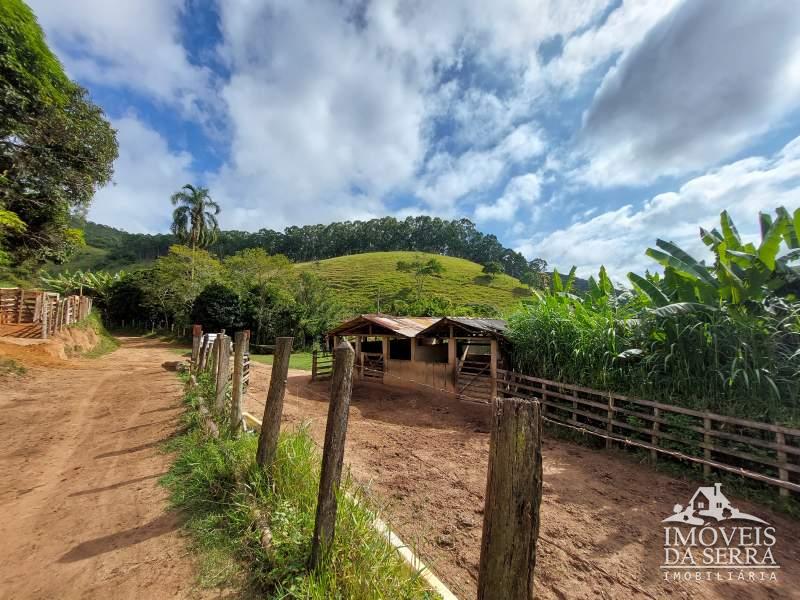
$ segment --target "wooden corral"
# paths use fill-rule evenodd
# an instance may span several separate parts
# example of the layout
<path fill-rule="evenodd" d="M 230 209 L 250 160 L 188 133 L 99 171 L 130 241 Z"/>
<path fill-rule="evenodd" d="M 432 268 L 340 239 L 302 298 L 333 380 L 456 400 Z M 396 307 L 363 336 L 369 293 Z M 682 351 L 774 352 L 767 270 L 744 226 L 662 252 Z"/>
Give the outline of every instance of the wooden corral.
<path fill-rule="evenodd" d="M 489 401 L 496 396 L 497 369 L 505 365 L 505 322 L 501 320 L 463 317 L 398 317 L 381 314 L 363 314 L 340 325 L 329 332 L 329 339 L 335 346 L 342 337 L 352 340 L 355 350 L 355 371 L 361 380 L 374 380 L 399 385 L 420 385 L 457 394 L 461 398 Z M 325 354 L 317 354 L 315 364 L 324 365 L 329 359 Z M 314 369 L 314 379 L 324 378 L 325 373 L 323 369 Z"/>
<path fill-rule="evenodd" d="M 41 290 L 25 290 L 21 288 L 0 288 L 0 336 L 4 336 L 46 339 L 51 335 L 65 327 L 86 318 L 90 314 L 92 303 L 91 297 L 70 295 L 62 298 L 58 293 Z"/>

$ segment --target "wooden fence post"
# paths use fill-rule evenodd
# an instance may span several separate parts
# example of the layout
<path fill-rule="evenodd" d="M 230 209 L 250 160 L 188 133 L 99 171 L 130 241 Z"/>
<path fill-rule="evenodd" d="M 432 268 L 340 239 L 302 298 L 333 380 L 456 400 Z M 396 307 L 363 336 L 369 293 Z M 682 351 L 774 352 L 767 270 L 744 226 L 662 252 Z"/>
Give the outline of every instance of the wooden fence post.
<path fill-rule="evenodd" d="M 707 462 L 711 460 L 711 451 L 710 447 L 712 444 L 712 438 L 710 434 L 711 428 L 711 420 L 709 416 L 704 416 L 703 421 L 703 428 L 704 432 L 703 439 L 703 443 L 705 447 L 703 451 L 704 453 L 704 458 Z M 705 477 L 710 476 L 711 468 L 709 464 L 703 464 L 703 473 Z"/>
<path fill-rule="evenodd" d="M 200 347 L 202 334 L 202 325 L 194 324 L 192 327 L 192 345 L 191 368 L 191 372 L 197 372 L 198 368 Z"/>
<path fill-rule="evenodd" d="M 212 344 L 207 358 L 206 365 L 206 370 L 210 372 L 216 378 L 216 373 L 217 357 L 219 350 L 219 346 L 221 335 L 217 334 Z"/>
<path fill-rule="evenodd" d="M 779 475 L 779 479 L 783 481 L 789 481 L 789 476 L 788 469 L 786 469 L 787 461 L 787 453 L 784 451 L 779 449 L 777 452 L 777 457 L 779 465 L 778 473 Z M 781 446 L 785 445 L 785 436 L 783 432 L 777 431 L 779 432 L 775 432 L 776 443 Z M 779 495 L 782 497 L 789 498 L 789 490 L 780 486 L 779 491 Z"/>
<path fill-rule="evenodd" d="M 334 368 L 332 376 L 332 384 L 322 461 L 316 518 L 309 565 L 311 569 L 316 569 L 326 553 L 333 545 L 337 507 L 336 496 L 340 483 L 344 452 L 350 400 L 352 388 L 352 375 L 355 353 L 349 342 L 344 340 L 334 351 Z"/>
<path fill-rule="evenodd" d="M 46 293 L 42 293 L 42 299 L 40 312 L 41 320 L 41 339 L 48 339 L 50 321 L 49 317 L 50 305 L 49 299 Z"/>
<path fill-rule="evenodd" d="M 232 397 L 230 423 L 231 430 L 231 434 L 235 437 L 241 429 L 242 415 L 243 378 L 244 374 L 244 356 L 248 349 L 250 332 L 246 330 L 235 332 L 234 339 L 234 362 L 232 384 Z"/>
<path fill-rule="evenodd" d="M 608 437 L 605 441 L 605 445 L 606 449 L 612 448 L 612 439 L 609 437 L 613 435 L 613 427 L 614 405 L 614 398 L 610 393 L 608 399 L 607 420 L 606 430 Z"/>
<path fill-rule="evenodd" d="M 223 415 L 225 403 L 225 398 L 230 372 L 230 339 L 225 334 L 223 329 L 218 338 L 219 342 L 216 367 L 216 400 L 215 405 L 217 412 L 218 418 Z"/>
<path fill-rule="evenodd" d="M 293 337 L 278 337 L 276 341 L 275 350 L 271 372 L 270 383 L 265 405 L 258 445 L 256 459 L 258 465 L 270 470 L 275 456 L 278 442 L 289 361 L 291 354 Z"/>
<path fill-rule="evenodd" d="M 659 437 L 658 433 L 660 430 L 660 423 L 656 420 L 660 418 L 660 410 L 657 406 L 653 409 L 654 413 L 654 419 L 652 423 L 652 431 L 651 442 L 653 446 L 659 446 Z M 650 459 L 652 464 L 656 464 L 658 452 L 654 449 L 650 449 Z"/>
<path fill-rule="evenodd" d="M 318 352 L 319 351 L 316 350 L 312 351 L 312 371 L 311 380 L 312 382 L 316 380 L 317 372 L 317 356 Z"/>
<path fill-rule="evenodd" d="M 540 403 L 512 397 L 511 399 L 496 399 L 493 404 L 493 420 L 490 441 L 490 449 L 478 583 L 478 600 L 501 598 L 505 600 L 530 600 L 534 597 L 533 582 L 537 538 L 540 524 L 539 513 L 542 491 L 541 422 Z"/>
<path fill-rule="evenodd" d="M 207 334 L 204 334 L 201 338 L 199 351 L 197 368 L 195 372 L 198 375 L 205 369 L 206 357 L 207 356 L 208 338 Z"/>

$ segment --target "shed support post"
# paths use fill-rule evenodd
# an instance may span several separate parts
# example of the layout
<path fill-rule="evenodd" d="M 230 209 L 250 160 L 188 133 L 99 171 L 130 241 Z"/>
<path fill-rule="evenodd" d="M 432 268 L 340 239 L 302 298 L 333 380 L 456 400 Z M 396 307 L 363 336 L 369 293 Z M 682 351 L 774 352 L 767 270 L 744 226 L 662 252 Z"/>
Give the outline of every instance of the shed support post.
<path fill-rule="evenodd" d="M 355 338 L 355 365 L 357 365 L 355 369 L 355 378 L 363 378 L 363 372 L 360 366 L 363 366 L 362 353 L 362 336 L 358 334 Z"/>
<path fill-rule="evenodd" d="M 383 369 L 385 373 L 389 371 L 389 338 L 385 336 L 381 338 L 382 340 Z"/>
<path fill-rule="evenodd" d="M 412 362 L 416 361 L 416 355 L 417 341 L 416 337 L 412 337 L 410 340 L 410 359 Z"/>
<path fill-rule="evenodd" d="M 448 346 L 448 385 L 452 391 L 456 390 L 456 341 L 452 324 L 449 331 Z"/>
<path fill-rule="evenodd" d="M 498 343 L 497 339 L 490 339 L 490 373 L 491 381 L 490 400 L 493 401 L 497 398 L 497 374 L 498 352 Z"/>

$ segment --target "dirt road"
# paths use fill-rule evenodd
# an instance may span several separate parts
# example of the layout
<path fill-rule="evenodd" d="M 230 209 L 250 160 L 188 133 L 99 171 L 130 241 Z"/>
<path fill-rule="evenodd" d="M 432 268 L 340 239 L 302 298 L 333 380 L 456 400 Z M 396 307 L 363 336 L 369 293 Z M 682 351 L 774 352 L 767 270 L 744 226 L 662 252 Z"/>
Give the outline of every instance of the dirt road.
<path fill-rule="evenodd" d="M 126 339 L 119 350 L 102 358 L 30 367 L 25 377 L 5 376 L 0 380 L 0 440 L 0 598 L 16 599 L 89 598 L 185 598 L 205 595 L 194 588 L 193 564 L 178 530 L 179 518 L 167 511 L 166 494 L 157 481 L 169 467 L 170 457 L 161 453 L 158 446 L 175 431 L 181 410 L 180 385 L 174 373 L 164 370 L 160 363 L 178 358 L 164 344 L 140 339 Z"/>
<path fill-rule="evenodd" d="M 776 559 L 781 567 L 777 583 L 741 582 L 665 582 L 659 567 L 664 556 L 662 519 L 670 515 L 676 503 L 686 504 L 699 483 L 671 478 L 614 451 L 597 450 L 550 438 L 544 443 L 544 492 L 535 584 L 537 599 L 606 599 L 671 598 L 734 599 L 800 598 L 800 523 L 749 502 L 733 498 L 737 507 L 765 519 L 776 527 Z M 427 394 L 374 383 L 357 383 L 354 388 L 348 428 L 345 459 L 355 476 L 385 503 L 385 512 L 405 543 L 412 544 L 459 598 L 475 598 L 488 453 L 487 408 L 450 401 Z M 323 440 L 327 408 L 327 384 L 310 384 L 307 372 L 291 371 L 284 411 L 284 424 L 289 427 L 310 419 L 312 433 L 319 444 Z M 269 367 L 255 364 L 247 408 L 260 417 L 263 410 Z"/>

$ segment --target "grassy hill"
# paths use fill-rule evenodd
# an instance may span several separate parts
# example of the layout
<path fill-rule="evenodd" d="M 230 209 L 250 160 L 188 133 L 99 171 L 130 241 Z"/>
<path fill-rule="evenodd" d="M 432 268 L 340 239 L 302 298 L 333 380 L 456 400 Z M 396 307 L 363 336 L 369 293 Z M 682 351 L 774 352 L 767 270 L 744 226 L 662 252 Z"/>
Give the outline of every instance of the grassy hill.
<path fill-rule="evenodd" d="M 442 296 L 460 304 L 480 303 L 494 306 L 502 310 L 512 307 L 521 299 L 531 296 L 529 288 L 516 279 L 504 274 L 499 274 L 492 280 L 482 273 L 482 266 L 464 259 L 417 252 L 394 251 L 350 255 L 314 262 L 296 264 L 296 268 L 316 273 L 329 282 L 343 304 L 357 310 L 374 305 L 378 296 L 384 302 L 404 293 L 413 293 L 415 282 L 413 275 L 397 271 L 396 264 L 400 260 L 410 261 L 418 257 L 424 260 L 436 257 L 444 267 L 444 272 L 438 277 L 426 278 L 424 293 Z"/>

